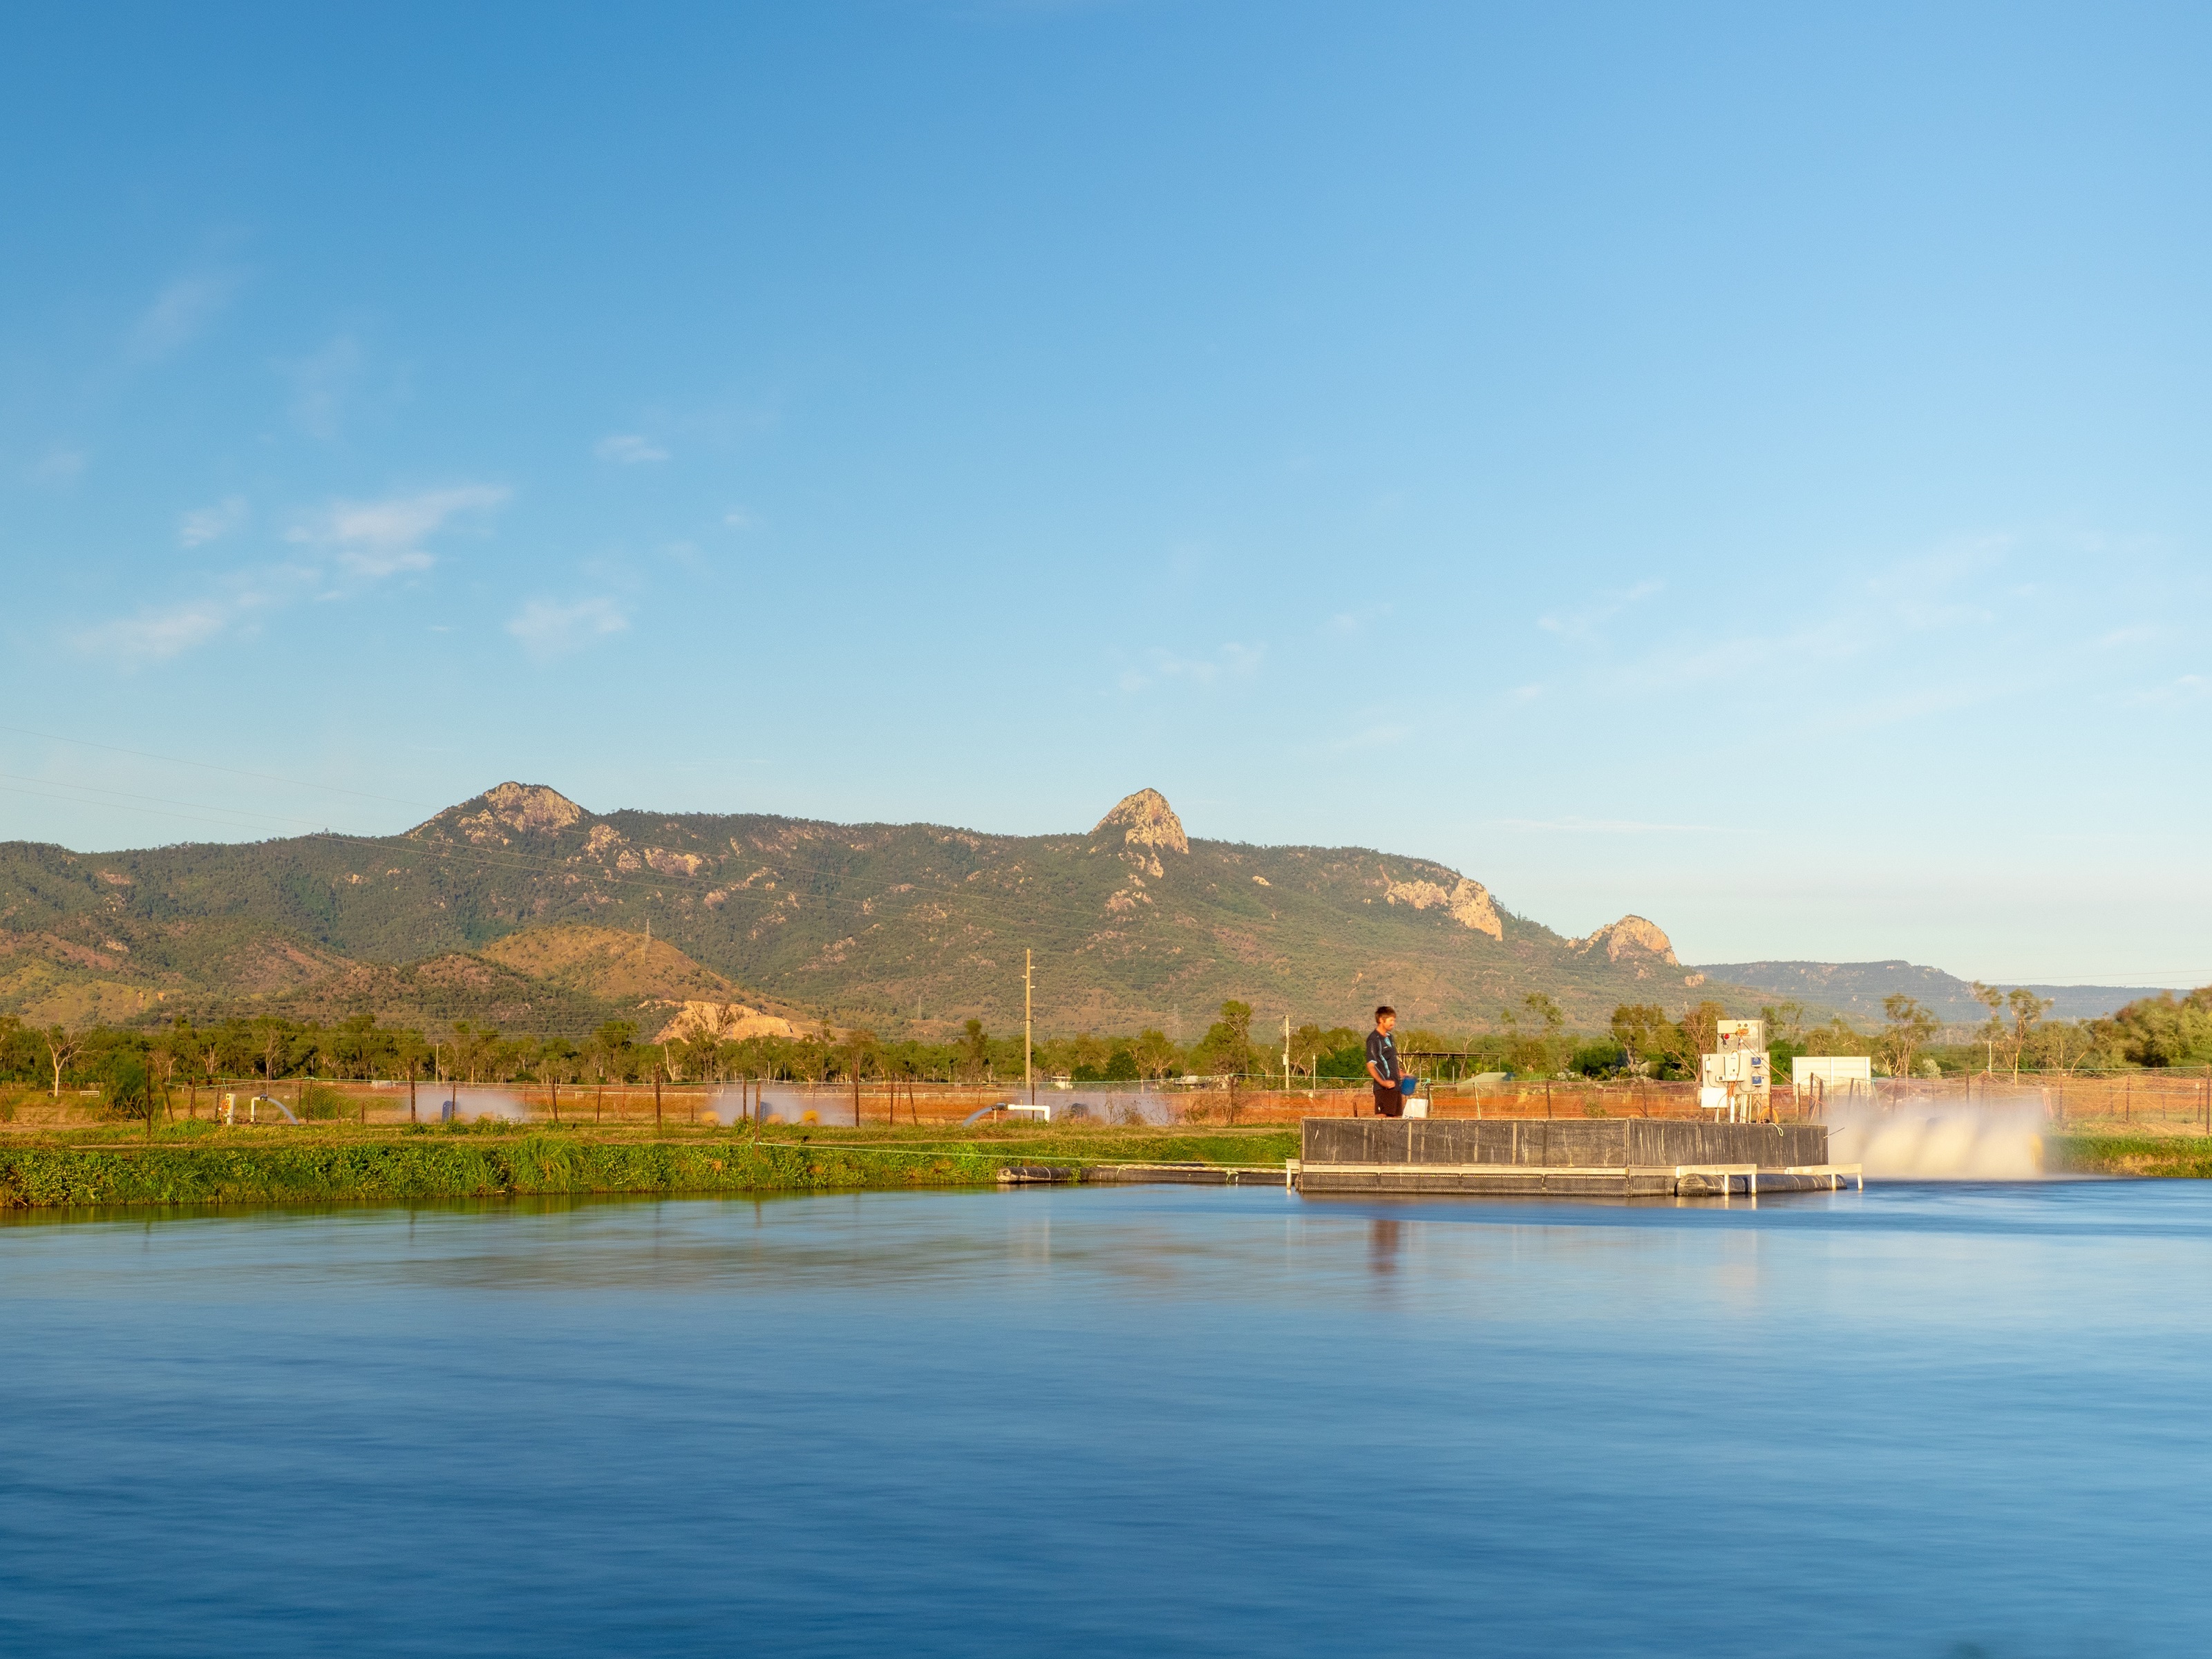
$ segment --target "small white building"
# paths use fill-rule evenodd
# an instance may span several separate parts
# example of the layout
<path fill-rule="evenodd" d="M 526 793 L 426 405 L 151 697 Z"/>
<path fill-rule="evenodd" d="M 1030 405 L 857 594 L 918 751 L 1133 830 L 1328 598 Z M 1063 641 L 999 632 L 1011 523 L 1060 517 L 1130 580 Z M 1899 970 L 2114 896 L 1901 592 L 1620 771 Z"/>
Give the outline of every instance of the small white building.
<path fill-rule="evenodd" d="M 1871 1093 L 1871 1059 L 1867 1056 L 1795 1056 L 1791 1061 L 1793 1087 L 1801 1101 L 1806 1100 L 1809 1091 L 1821 1097 L 1852 1091 Z"/>

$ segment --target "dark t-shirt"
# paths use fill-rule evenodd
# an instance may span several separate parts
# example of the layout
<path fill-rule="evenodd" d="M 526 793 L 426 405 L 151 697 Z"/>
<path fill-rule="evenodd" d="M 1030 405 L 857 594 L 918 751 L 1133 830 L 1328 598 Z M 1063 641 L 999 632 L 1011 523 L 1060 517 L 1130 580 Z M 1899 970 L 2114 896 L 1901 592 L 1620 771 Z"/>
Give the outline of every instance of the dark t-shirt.
<path fill-rule="evenodd" d="M 1400 1067 L 1393 1036 L 1378 1030 L 1370 1031 L 1366 1042 L 1366 1055 L 1368 1062 L 1384 1077 L 1395 1083 L 1400 1077 Z"/>

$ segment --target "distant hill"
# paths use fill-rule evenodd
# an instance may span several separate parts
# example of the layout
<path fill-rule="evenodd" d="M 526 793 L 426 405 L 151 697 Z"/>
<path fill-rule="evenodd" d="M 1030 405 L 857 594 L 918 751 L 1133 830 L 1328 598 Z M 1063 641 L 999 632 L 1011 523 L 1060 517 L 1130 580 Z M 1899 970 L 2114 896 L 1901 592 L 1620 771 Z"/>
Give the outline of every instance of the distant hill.
<path fill-rule="evenodd" d="M 1254 1002 L 1261 1019 L 1358 1024 L 1377 1000 L 1394 1001 L 1408 1024 L 1486 1030 L 1532 990 L 1554 994 L 1578 1027 L 1599 1027 L 1623 1000 L 1678 1007 L 1691 994 L 1754 1001 L 1680 965 L 1662 930 L 1634 915 L 1577 940 L 1510 912 L 1480 883 L 1432 861 L 1354 848 L 1267 848 L 1190 839 L 1166 800 L 1149 789 L 1126 798 L 1087 833 L 1008 837 L 934 825 L 842 825 L 764 815 L 592 813 L 544 786 L 505 783 L 394 837 L 306 836 L 244 845 L 187 845 L 94 856 L 18 842 L 0 848 L 0 1007 L 43 1019 L 221 1009 L 380 1012 L 381 1017 L 489 1018 L 510 1030 L 571 1029 L 605 1010 L 724 999 L 892 1030 L 942 1030 L 972 1015 L 1002 1031 L 1021 1017 L 1023 950 L 1033 950 L 1041 1030 L 1126 1030 L 1155 1023 L 1188 1039 L 1232 995 Z"/>
<path fill-rule="evenodd" d="M 1860 1024 L 1881 1021 L 1883 999 L 1899 993 L 1912 996 L 1942 1019 L 1952 1024 L 1978 1024 L 1988 1017 L 1988 1009 L 1972 997 L 1968 981 L 1934 968 L 1890 960 L 1853 963 L 1781 961 L 1711 964 L 1701 969 L 1710 978 L 1839 1012 Z M 2051 1001 L 2051 1017 L 2067 1019 L 2103 1018 L 2134 1000 L 2160 995 L 2159 988 L 2035 985 L 2027 988 Z"/>

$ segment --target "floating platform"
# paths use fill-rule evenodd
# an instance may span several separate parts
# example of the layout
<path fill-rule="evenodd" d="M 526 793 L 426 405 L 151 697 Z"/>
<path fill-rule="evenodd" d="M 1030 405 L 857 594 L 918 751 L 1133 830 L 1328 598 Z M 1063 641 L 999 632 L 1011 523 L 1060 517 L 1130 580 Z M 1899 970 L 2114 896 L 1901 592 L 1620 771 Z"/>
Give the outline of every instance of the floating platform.
<path fill-rule="evenodd" d="M 1626 1198 L 1729 1197 L 1863 1186 L 1862 1166 L 1831 1164 L 1827 1158 L 1827 1127 L 1822 1124 L 1720 1123 L 1641 1119 L 1554 1120 L 1355 1119 L 1304 1119 L 1300 1157 L 1288 1170 L 1287 1183 L 1307 1194 L 1449 1194 Z"/>
<path fill-rule="evenodd" d="M 1084 1167 L 1081 1178 L 1085 1184 L 1170 1184 L 1285 1187 L 1289 1184 L 1285 1166 L 1234 1166 L 1187 1163 L 1094 1164 Z"/>

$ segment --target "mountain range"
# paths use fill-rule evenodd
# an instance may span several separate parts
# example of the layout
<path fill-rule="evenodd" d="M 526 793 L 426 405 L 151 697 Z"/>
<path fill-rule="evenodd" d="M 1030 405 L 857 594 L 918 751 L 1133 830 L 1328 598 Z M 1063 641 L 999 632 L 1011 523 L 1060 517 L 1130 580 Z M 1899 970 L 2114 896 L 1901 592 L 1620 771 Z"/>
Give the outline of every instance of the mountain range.
<path fill-rule="evenodd" d="M 1161 1028 L 1188 1040 L 1232 996 L 1254 1004 L 1258 1020 L 1359 1025 L 1379 1000 L 1397 1005 L 1405 1023 L 1455 1031 L 1492 1030 L 1533 991 L 1553 995 L 1575 1028 L 1601 1029 L 1618 1002 L 1680 1005 L 1710 994 L 1737 1012 L 1784 994 L 1818 1010 L 1875 1014 L 1889 969 L 1921 975 L 1947 1018 L 1978 1016 L 1960 981 L 1903 964 L 1748 963 L 1686 969 L 1657 925 L 1635 915 L 1577 939 L 1507 910 L 1481 883 L 1437 862 L 1358 848 L 1268 847 L 1190 838 L 1167 800 L 1149 788 L 1123 798 L 1087 832 L 1014 837 L 929 824 L 841 824 L 761 814 L 593 813 L 546 786 L 506 782 L 392 837 L 307 836 L 246 844 L 188 844 L 95 855 L 23 842 L 0 844 L 0 1010 L 45 1023 L 269 1012 L 329 1020 L 362 1013 L 415 1024 L 483 1019 L 513 1032 L 577 1033 L 609 1017 L 659 1023 L 688 1003 L 732 1004 L 756 1030 L 823 1021 L 932 1036 L 972 1016 L 1002 1031 L 1022 1018 L 1025 951 L 1041 1033 Z"/>
<path fill-rule="evenodd" d="M 1040 1030 L 1202 1030 L 1224 998 L 1250 1000 L 1264 1018 L 1359 1024 L 1377 1000 L 1393 1000 L 1410 1024 L 1474 1028 L 1538 989 L 1557 996 L 1575 1024 L 1600 1025 L 1620 1000 L 1673 1004 L 1698 982 L 1656 925 L 1633 915 L 1577 940 L 1504 909 L 1481 884 L 1436 862 L 1353 848 L 1266 848 L 1189 838 L 1167 800 L 1149 789 L 1126 797 L 1086 833 L 1016 837 L 933 825 L 843 825 L 774 816 L 591 812 L 549 787 L 506 782 L 393 837 L 300 836 L 248 844 L 190 844 L 100 855 L 18 842 L 0 846 L 0 1006 L 42 1021 L 270 1011 L 300 1018 L 489 1018 L 508 1030 L 564 1030 L 615 1012 L 726 998 L 762 1014 L 929 1032 L 975 1016 L 1001 1030 L 1022 1016 L 1026 950 Z"/>
<path fill-rule="evenodd" d="M 1936 969 L 1894 959 L 1878 962 L 1841 963 L 1801 961 L 1771 961 L 1705 965 L 1702 969 L 1711 979 L 1730 982 L 1816 1008 L 1834 1010 L 1860 1024 L 1881 1021 L 1883 999 L 1896 993 L 1911 996 L 1948 1024 L 1977 1024 L 1989 1017 L 1989 1009 L 1973 996 L 1968 981 Z M 2159 996 L 2161 988 L 2036 985 L 2027 988 L 2051 1002 L 2050 1017 L 2063 1019 L 2100 1018 L 2135 999 Z"/>

